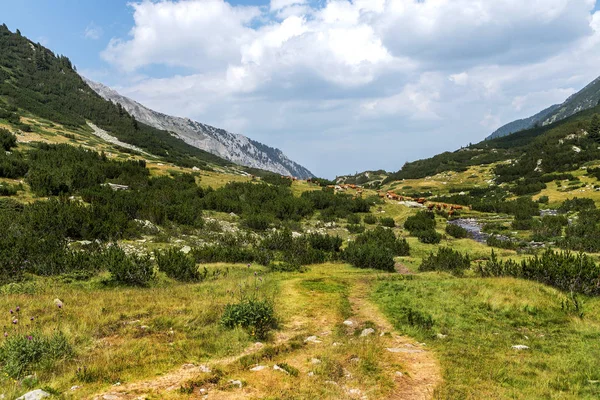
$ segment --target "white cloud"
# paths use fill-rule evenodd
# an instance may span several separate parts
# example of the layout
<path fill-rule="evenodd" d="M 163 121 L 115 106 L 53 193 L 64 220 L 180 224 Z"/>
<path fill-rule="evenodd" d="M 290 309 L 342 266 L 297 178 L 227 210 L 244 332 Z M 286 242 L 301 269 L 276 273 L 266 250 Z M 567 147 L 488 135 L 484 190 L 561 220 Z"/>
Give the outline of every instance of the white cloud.
<path fill-rule="evenodd" d="M 88 39 L 97 40 L 101 38 L 103 34 L 103 29 L 99 26 L 98 26 L 93 22 L 91 22 L 86 28 L 84 32 L 84 37 Z"/>
<path fill-rule="evenodd" d="M 273 13 L 273 11 L 278 11 L 285 8 L 293 6 L 302 5 L 306 4 L 308 0 L 271 0 L 270 5 L 270 9 Z"/>
<path fill-rule="evenodd" d="M 467 72 L 461 72 L 463 73 L 453 74 L 449 76 L 449 80 L 455 83 L 456 85 L 463 86 L 467 84 L 469 79 L 469 76 Z"/>
<path fill-rule="evenodd" d="M 234 6 L 224 0 L 142 1 L 133 4 L 134 25 L 127 38 L 113 38 L 101 56 L 121 72 L 119 81 L 125 93 L 158 110 L 192 118 L 243 133 L 274 146 L 278 146 L 317 173 L 327 175 L 381 167 L 396 171 L 405 161 L 479 141 L 504 122 L 528 116 L 563 99 L 597 76 L 600 62 L 600 13 L 592 14 L 594 0 L 426 0 L 325 0 L 317 3 L 304 0 L 273 0 L 265 7 Z M 152 78 L 152 65 L 183 67 L 188 73 L 159 79 Z M 342 144 L 365 155 L 356 161 L 335 150 Z M 140 79 L 141 71 L 150 75 Z"/>

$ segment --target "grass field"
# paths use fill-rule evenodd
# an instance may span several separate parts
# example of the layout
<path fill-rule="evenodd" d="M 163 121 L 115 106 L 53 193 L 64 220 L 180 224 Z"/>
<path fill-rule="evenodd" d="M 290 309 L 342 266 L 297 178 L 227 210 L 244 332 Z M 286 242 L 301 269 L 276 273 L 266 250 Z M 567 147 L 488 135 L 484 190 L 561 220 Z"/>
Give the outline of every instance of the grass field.
<path fill-rule="evenodd" d="M 600 300 L 578 296 L 578 311 L 570 294 L 533 282 L 514 279 L 480 278 L 470 269 L 460 278 L 442 273 L 419 273 L 421 261 L 443 245 L 470 255 L 474 265 L 489 256 L 492 248 L 469 239 L 455 239 L 445 234 L 446 219 L 438 215 L 436 229 L 443 236 L 440 244 L 422 244 L 402 227 L 407 218 L 419 211 L 386 199 L 371 208 L 374 216 L 394 218 L 396 236 L 406 238 L 412 250 L 409 256 L 395 258 L 397 268 L 403 274 L 357 269 L 340 262 L 309 266 L 307 272 L 274 273 L 259 265 L 206 264 L 209 278 L 200 283 L 182 285 L 161 274 L 148 288 L 117 286 L 106 271 L 85 281 L 76 276 L 46 278 L 29 276 L 25 281 L 0 287 L 0 324 L 8 335 L 33 332 L 49 336 L 61 330 L 72 347 L 72 353 L 54 365 L 37 365 L 30 378 L 17 380 L 0 375 L 0 394 L 11 400 L 33 388 L 43 387 L 58 398 L 93 398 L 104 394 L 119 399 L 178 399 L 201 398 L 208 392 L 211 399 L 426 399 L 600 399 Z M 137 240 L 121 241 L 121 245 L 138 252 L 171 247 L 196 246 L 227 233 L 240 233 L 240 216 L 205 210 L 205 227 L 196 231 L 173 226 L 161 227 L 160 233 Z M 279 326 L 260 342 L 243 329 L 224 329 L 220 319 L 227 304 L 235 301 L 242 287 L 273 300 Z M 32 141 L 73 144 L 101 150 L 118 159 L 140 158 L 102 141 L 85 129 L 69 129 L 38 119 L 27 119 L 34 132 L 19 134 L 19 149 L 29 148 Z M 479 166 L 460 173 L 448 172 L 424 179 L 397 181 L 382 189 L 391 191 L 449 193 L 451 189 L 486 186 L 493 166 Z M 152 175 L 159 176 L 183 172 L 194 173 L 198 186 L 218 188 L 230 182 L 246 182 L 252 179 L 237 169 L 215 167 L 212 171 L 184 169 L 144 155 Z M 321 232 L 342 237 L 345 247 L 356 235 L 347 230 L 348 221 L 342 219 L 326 224 L 316 214 L 307 220 L 287 222 L 295 232 Z M 600 193 L 589 187 L 565 191 L 566 181 L 559 186 L 553 182 L 534 199 L 546 194 L 553 209 L 567 198 L 586 196 L 600 203 Z M 499 220 L 508 226 L 513 217 L 478 213 L 464 209 L 460 216 Z M 321 187 L 298 180 L 290 188 L 295 197 Z M 14 199 L 21 202 L 39 201 L 25 183 Z M 529 254 L 495 249 L 500 259 L 524 260 Z M 583 171 L 575 171 L 584 186 L 598 184 Z M 515 236 L 526 240 L 532 231 L 520 231 Z M 16 308 L 20 308 L 18 325 L 12 322 Z M 364 197 L 378 195 L 375 190 L 364 190 Z M 5 184 L 18 185 L 21 181 L 2 179 Z M 529 349 L 515 350 L 513 345 L 527 345 Z M 374 331 L 361 337 L 365 329 Z M 64 307 L 56 307 L 56 298 Z"/>
<path fill-rule="evenodd" d="M 444 382 L 438 390 L 438 397 L 450 399 L 504 399 L 508 398 L 531 399 L 594 399 L 600 397 L 600 302 L 594 298 L 584 298 L 583 318 L 563 310 L 562 303 L 569 300 L 565 294 L 542 285 L 514 279 L 500 279 L 454 278 L 436 273 L 417 276 L 409 280 L 379 283 L 372 296 L 399 331 L 427 343 L 439 357 L 443 370 Z M 433 319 L 433 326 L 428 329 L 416 322 L 411 325 L 406 317 L 410 311 Z M 512 345 L 527 345 L 528 350 L 514 350 Z"/>

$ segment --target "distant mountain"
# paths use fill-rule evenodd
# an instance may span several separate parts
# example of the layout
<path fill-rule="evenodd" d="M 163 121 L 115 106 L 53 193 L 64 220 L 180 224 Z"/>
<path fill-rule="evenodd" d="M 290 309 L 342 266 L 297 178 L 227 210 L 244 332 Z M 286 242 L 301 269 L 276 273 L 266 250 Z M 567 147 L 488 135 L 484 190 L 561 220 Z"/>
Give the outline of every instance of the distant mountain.
<path fill-rule="evenodd" d="M 505 136 L 534 127 L 535 125 L 543 122 L 558 109 L 561 107 L 557 104 L 550 107 L 531 117 L 514 121 L 507 124 L 501 127 L 494 132 L 485 139 L 489 140 Z"/>
<path fill-rule="evenodd" d="M 245 136 L 207 125 L 185 118 L 171 116 L 154 111 L 102 84 L 84 78 L 87 84 L 98 94 L 105 99 L 120 105 L 138 121 L 158 129 L 170 132 L 188 144 L 232 162 L 244 166 L 262 169 L 280 174 L 293 176 L 303 179 L 314 177 L 312 173 L 307 169 L 291 160 L 279 150 L 250 139 Z"/>
<path fill-rule="evenodd" d="M 577 113 L 597 106 L 600 102 L 600 77 L 589 84 L 583 89 L 577 93 L 569 97 L 564 103 L 560 105 L 558 109 L 546 118 L 542 124 L 544 126 L 571 116 Z"/>
<path fill-rule="evenodd" d="M 535 127 L 536 125 L 545 126 L 555 122 L 563 120 L 577 113 L 597 106 L 600 102 L 600 76 L 580 91 L 569 97 L 566 101 L 561 104 L 552 106 L 529 118 L 518 120 L 503 126 L 486 138 L 486 140 L 497 138 Z"/>

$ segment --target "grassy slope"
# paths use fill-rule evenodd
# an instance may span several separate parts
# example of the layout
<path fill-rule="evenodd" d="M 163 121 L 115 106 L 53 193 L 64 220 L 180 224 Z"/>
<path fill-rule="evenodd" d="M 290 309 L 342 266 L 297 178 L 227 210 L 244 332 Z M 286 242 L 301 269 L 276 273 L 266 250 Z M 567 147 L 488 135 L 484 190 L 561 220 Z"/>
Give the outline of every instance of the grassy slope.
<path fill-rule="evenodd" d="M 372 296 L 400 331 L 427 342 L 439 356 L 443 369 L 444 383 L 439 390 L 440 397 L 453 399 L 510 398 L 538 399 L 542 398 L 591 399 L 600 397 L 600 362 L 597 356 L 600 352 L 600 302 L 596 299 L 585 299 L 585 315 L 583 319 L 562 310 L 560 305 L 567 299 L 564 293 L 538 284 L 512 279 L 482 279 L 470 278 L 458 279 L 436 274 L 429 274 L 412 280 L 380 283 Z M 408 325 L 406 318 L 407 307 L 431 316 L 435 322 L 432 331 Z M 527 345 L 531 349 L 522 351 L 514 350 L 511 346 L 520 344 Z M 444 339 L 437 338 L 436 333 L 447 335 Z"/>
<path fill-rule="evenodd" d="M 122 390 L 111 385 L 121 381 L 123 390 L 134 389 L 137 381 L 156 384 L 155 376 L 166 374 L 177 388 L 208 377 L 203 373 L 178 370 L 185 363 L 218 365 L 225 377 L 210 388 L 217 398 L 350 398 L 347 388 L 359 388 L 371 398 L 382 398 L 415 382 L 406 376 L 415 360 L 390 358 L 384 347 L 397 346 L 389 338 L 355 341 L 354 332 L 375 324 L 352 303 L 357 291 L 366 296 L 365 282 L 373 287 L 372 301 L 377 303 L 400 332 L 413 336 L 433 350 L 441 362 L 444 382 L 436 392 L 439 398 L 597 398 L 600 361 L 593 355 L 599 353 L 600 303 L 595 299 L 584 299 L 584 320 L 560 310 L 565 294 L 534 283 L 510 279 L 455 278 L 441 274 L 419 274 L 414 279 L 398 280 L 398 276 L 353 269 L 339 263 L 313 267 L 307 274 L 269 274 L 265 289 L 277 298 L 277 311 L 283 324 L 268 344 L 276 349 L 281 344 L 298 343 L 298 347 L 272 357 L 250 359 L 251 365 L 235 362 L 233 356 L 255 351 L 250 337 L 242 331 L 225 331 L 218 325 L 220 311 L 229 299 L 227 292 L 263 268 L 221 264 L 207 267 L 212 270 L 230 271 L 227 276 L 194 285 L 179 284 L 163 278 L 149 290 L 105 286 L 102 275 L 88 282 L 36 278 L 26 283 L 2 288 L 0 311 L 21 306 L 24 316 L 35 315 L 42 330 L 52 330 L 58 322 L 75 343 L 76 360 L 58 366 L 53 375 L 38 378 L 64 393 L 73 385 L 82 386 L 71 395 L 79 399 L 95 393 Z M 123 153 L 82 129 L 69 129 L 35 118 L 33 133 L 19 135 L 20 146 L 26 149 L 28 141 L 66 142 L 105 151 L 121 159 L 141 156 Z M 489 176 L 489 168 L 474 167 L 469 171 L 395 183 L 396 187 L 411 186 L 413 190 L 449 191 L 451 187 L 481 186 Z M 415 273 L 422 259 L 437 248 L 408 237 L 412 254 L 397 260 Z M 248 180 L 235 169 L 218 172 L 200 172 L 200 185 L 218 187 L 229 181 Z M 424 331 L 406 325 L 403 306 L 431 314 L 435 322 L 433 331 Z M 387 201 L 373 209 L 375 216 L 393 217 L 399 227 L 415 210 Z M 191 243 L 193 238 L 180 236 L 125 244 L 142 250 Z M 472 253 L 474 259 L 489 254 L 489 247 L 467 240 L 444 239 L 441 244 Z M 300 370 L 299 379 L 271 370 L 257 374 L 247 369 L 254 364 L 272 366 L 283 361 Z M 165 174 L 172 170 L 186 170 L 156 159 L 148 159 L 153 174 Z M 153 398 L 190 398 L 187 394 L 155 386 Z M 4 380 L 2 385 L 8 397 L 25 392 L 26 387 Z M 314 333 L 323 339 L 324 346 L 304 346 L 302 339 Z M 295 182 L 291 188 L 296 195 L 318 188 L 305 182 Z M 241 379 L 248 384 L 241 392 L 227 386 L 228 379 Z M 349 332 L 340 323 L 348 317 L 361 324 Z M 555 203 L 564 194 L 549 186 L 547 193 Z M 61 317 L 52 302 L 57 297 L 66 303 Z M 518 353 L 509 347 L 515 344 L 528 344 L 532 350 Z M 219 213 L 207 213 L 210 217 L 231 222 L 236 220 Z M 353 237 L 339 226 L 328 231 L 348 238 Z M 502 258 L 520 258 L 513 251 L 500 251 Z M 34 199 L 26 189 L 18 198 L 26 202 Z M 435 338 L 436 332 L 449 335 L 442 341 Z M 396 370 L 406 373 L 404 378 L 394 378 Z M 395 228 L 399 236 L 408 235 L 402 228 Z M 444 223 L 440 218 L 437 229 L 443 233 Z M 313 365 L 310 359 L 319 358 L 323 364 Z M 308 379 L 309 371 L 316 372 L 317 379 Z M 77 368 L 85 368 L 86 374 L 77 373 Z M 325 381 L 339 381 L 338 387 Z M 364 195 L 375 195 L 374 191 L 367 190 Z"/>

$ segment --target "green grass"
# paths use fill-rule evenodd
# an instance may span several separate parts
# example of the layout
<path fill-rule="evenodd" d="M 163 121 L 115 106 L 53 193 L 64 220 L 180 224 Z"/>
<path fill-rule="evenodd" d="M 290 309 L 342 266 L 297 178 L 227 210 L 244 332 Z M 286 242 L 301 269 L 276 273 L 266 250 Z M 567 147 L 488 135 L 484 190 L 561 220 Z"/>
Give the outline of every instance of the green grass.
<path fill-rule="evenodd" d="M 254 279 L 254 272 L 261 269 L 229 264 L 227 275 L 198 284 L 177 284 L 163 276 L 152 287 L 142 289 L 108 285 L 104 283 L 105 275 L 83 282 L 66 280 L 62 278 L 38 278 L 22 284 L 12 285 L 12 290 L 5 290 L 0 300 L 1 325 L 12 335 L 9 310 L 20 306 L 23 324 L 29 324 L 30 316 L 36 317 L 35 324 L 44 333 L 49 334 L 58 329 L 65 333 L 75 350 L 75 357 L 51 368 L 37 371 L 39 380 L 65 393 L 72 385 L 81 385 L 78 396 L 90 395 L 99 389 L 120 382 L 125 383 L 167 372 L 186 363 L 198 363 L 239 353 L 251 343 L 251 338 L 242 330 L 226 330 L 219 325 L 222 310 L 226 303 L 234 300 L 226 292 L 235 290 L 239 283 Z M 5 389 L 6 396 L 24 392 L 18 382 L 0 374 L 0 387 Z M 276 284 L 268 279 L 264 291 L 272 294 Z M 63 310 L 58 310 L 54 304 L 55 297 L 64 303 Z M 209 270 L 217 268 L 224 271 L 224 265 L 208 266 Z M 85 375 L 76 370 L 85 368 Z M 23 326 L 24 332 L 28 332 L 29 327 Z"/>
<path fill-rule="evenodd" d="M 432 273 L 420 275 L 414 279 L 399 281 L 383 281 L 376 286 L 372 296 L 386 315 L 401 332 L 425 342 L 437 353 L 442 365 L 444 382 L 437 397 L 451 399 L 503 399 L 512 398 L 535 399 L 594 399 L 600 397 L 600 322 L 600 301 L 596 298 L 585 299 L 583 320 L 562 310 L 561 304 L 567 297 L 559 291 L 536 283 L 513 279 L 452 278 L 443 274 Z M 408 310 L 430 316 L 434 322 L 430 330 L 408 323 Z M 512 349 L 513 345 L 525 344 L 531 349 L 520 351 Z M 448 335 L 441 340 L 437 334 Z"/>

